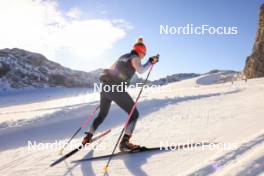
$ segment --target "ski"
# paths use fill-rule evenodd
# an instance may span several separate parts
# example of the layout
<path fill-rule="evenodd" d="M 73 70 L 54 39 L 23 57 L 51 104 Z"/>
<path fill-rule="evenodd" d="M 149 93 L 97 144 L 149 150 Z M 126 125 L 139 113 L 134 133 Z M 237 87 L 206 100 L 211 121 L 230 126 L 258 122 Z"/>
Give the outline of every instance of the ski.
<path fill-rule="evenodd" d="M 104 159 L 111 157 L 115 157 L 120 156 L 133 154 L 145 152 L 158 151 L 171 151 L 183 149 L 189 148 L 200 147 L 212 144 L 216 144 L 217 143 L 204 142 L 200 142 L 198 143 L 194 143 L 186 144 L 171 146 L 152 147 L 150 148 L 146 147 L 142 147 L 137 150 L 130 151 L 126 152 L 118 152 L 114 154 L 111 154 L 99 156 L 83 159 L 72 161 L 72 163 L 84 162 L 85 161 L 90 161 Z"/>
<path fill-rule="evenodd" d="M 52 167 L 58 164 L 71 156 L 81 150 L 81 149 L 85 146 L 81 144 L 80 146 L 74 149 L 60 158 L 55 161 L 51 164 L 50 163 L 50 167 Z M 92 137 L 91 143 L 98 140 L 99 139 L 111 132 L 111 129 L 108 130 L 93 138 Z"/>

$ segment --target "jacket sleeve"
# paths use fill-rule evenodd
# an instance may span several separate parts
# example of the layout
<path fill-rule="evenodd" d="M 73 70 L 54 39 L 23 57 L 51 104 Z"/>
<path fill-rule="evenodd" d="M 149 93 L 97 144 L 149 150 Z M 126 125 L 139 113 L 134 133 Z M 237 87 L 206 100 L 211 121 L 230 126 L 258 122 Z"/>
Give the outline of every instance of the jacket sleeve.
<path fill-rule="evenodd" d="M 146 62 L 143 66 L 141 63 L 141 59 L 138 57 L 136 57 L 132 59 L 131 62 L 132 66 L 135 68 L 136 72 L 139 72 L 137 73 L 141 74 L 147 71 L 148 69 L 151 65 L 151 64 L 150 62 Z"/>

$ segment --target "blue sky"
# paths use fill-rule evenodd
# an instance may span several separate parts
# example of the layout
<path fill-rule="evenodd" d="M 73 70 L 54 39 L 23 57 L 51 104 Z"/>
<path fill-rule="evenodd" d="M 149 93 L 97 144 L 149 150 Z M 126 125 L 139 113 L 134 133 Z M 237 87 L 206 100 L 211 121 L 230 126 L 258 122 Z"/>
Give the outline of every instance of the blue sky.
<path fill-rule="evenodd" d="M 251 54 L 257 28 L 258 16 L 260 4 L 264 2 L 263 0 L 223 0 L 219 1 L 205 0 L 194 0 L 152 1 L 148 0 L 144 1 L 136 0 L 131 1 L 117 0 L 84 0 L 59 0 L 50 5 L 55 9 L 57 19 L 54 23 L 58 23 L 62 26 L 66 23 L 75 25 L 68 27 L 65 33 L 59 39 L 53 40 L 58 34 L 48 40 L 44 40 L 42 45 L 37 46 L 30 43 L 33 39 L 25 44 L 17 43 L 17 39 L 10 43 L 10 36 L 7 45 L 0 45 L 0 47 L 23 47 L 27 49 L 44 53 L 48 58 L 74 69 L 79 69 L 87 71 L 93 70 L 97 68 L 110 66 L 120 55 L 130 51 L 131 47 L 138 36 L 143 36 L 148 49 L 147 58 L 157 53 L 161 54 L 160 61 L 156 66 L 150 79 L 156 79 L 168 75 L 176 73 L 189 72 L 203 73 L 213 69 L 223 69 L 242 70 L 244 66 L 246 57 Z M 160 25 L 183 26 L 187 24 L 221 26 L 234 26 L 238 27 L 239 35 L 160 35 Z M 85 27 L 90 27 L 93 20 L 108 22 L 101 25 L 96 24 L 95 26 L 105 26 L 105 29 L 88 31 Z M 103 48 L 96 53 L 92 52 L 102 45 Z M 41 35 L 50 37 L 44 31 Z M 93 39 L 89 36 L 96 36 L 99 40 Z M 64 40 L 70 35 L 72 35 L 69 40 Z M 77 27 L 79 32 L 75 33 Z M 74 41 L 75 34 L 77 39 Z M 69 17 L 71 21 L 67 21 Z M 40 36 L 37 32 L 36 36 Z M 48 49 L 44 49 L 46 45 Z"/>
<path fill-rule="evenodd" d="M 66 1 L 61 1 L 60 4 L 66 9 L 76 5 L 87 12 L 86 18 L 122 18 L 129 22 L 135 28 L 128 32 L 127 36 L 116 44 L 109 53 L 109 59 L 113 60 L 121 54 L 130 50 L 131 45 L 137 36 L 143 36 L 148 46 L 148 55 L 160 53 L 161 57 L 160 63 L 156 65 L 155 71 L 154 75 L 158 77 L 179 72 L 205 72 L 215 68 L 240 70 L 244 67 L 245 59 L 251 52 L 255 36 L 260 3 L 264 1 L 254 0 L 247 1 L 241 0 L 223 0 L 219 1 L 205 0 L 195 1 L 197 0 L 173 1 L 146 1 L 134 0 L 132 1 Z M 233 36 L 211 36 L 213 35 L 200 36 L 170 35 L 172 36 L 160 35 L 159 30 L 159 24 L 167 25 L 182 26 L 189 23 L 197 25 L 208 24 L 216 26 L 237 26 L 240 34 Z M 106 12 L 105 14 L 99 13 L 103 11 Z"/>

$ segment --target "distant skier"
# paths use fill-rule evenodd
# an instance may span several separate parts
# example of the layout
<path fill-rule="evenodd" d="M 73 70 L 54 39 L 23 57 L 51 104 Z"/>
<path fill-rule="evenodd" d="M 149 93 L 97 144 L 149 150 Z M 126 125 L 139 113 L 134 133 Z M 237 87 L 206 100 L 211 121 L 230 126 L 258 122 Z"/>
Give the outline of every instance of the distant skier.
<path fill-rule="evenodd" d="M 119 84 L 125 85 L 124 83 L 130 84 L 129 83 L 135 72 L 142 74 L 150 68 L 151 64 L 156 64 L 159 58 L 156 56 L 151 57 L 143 66 L 141 63 L 141 59 L 143 59 L 146 54 L 146 47 L 143 42 L 143 38 L 139 38 L 133 48 L 131 52 L 123 55 L 118 59 L 110 69 L 105 69 L 100 77 L 100 80 L 103 85 L 102 87 L 112 85 L 121 85 Z M 104 120 L 108 113 L 112 102 L 113 101 L 126 112 L 129 114 L 134 104 L 134 102 L 131 97 L 126 91 L 120 92 L 114 90 L 105 92 L 103 88 L 100 94 L 100 110 L 98 116 L 94 120 L 89 130 L 86 134 L 88 134 L 84 138 L 82 144 L 86 144 L 91 142 L 92 137 L 94 133 L 98 127 Z M 136 145 L 129 142 L 137 121 L 139 113 L 136 107 L 128 123 L 128 127 L 126 129 L 123 137 L 120 142 L 119 147 L 121 151 L 125 151 L 134 150 L 140 147 L 139 145 Z"/>

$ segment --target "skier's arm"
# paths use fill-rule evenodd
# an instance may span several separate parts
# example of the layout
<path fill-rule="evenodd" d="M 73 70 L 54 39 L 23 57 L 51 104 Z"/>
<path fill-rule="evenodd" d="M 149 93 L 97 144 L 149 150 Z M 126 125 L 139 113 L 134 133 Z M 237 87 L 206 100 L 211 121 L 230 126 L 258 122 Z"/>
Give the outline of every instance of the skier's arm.
<path fill-rule="evenodd" d="M 151 65 L 151 63 L 149 61 L 147 62 L 143 65 L 141 63 L 141 59 L 138 57 L 136 57 L 131 60 L 132 65 L 139 74 L 141 74 L 148 70 L 148 69 Z"/>

